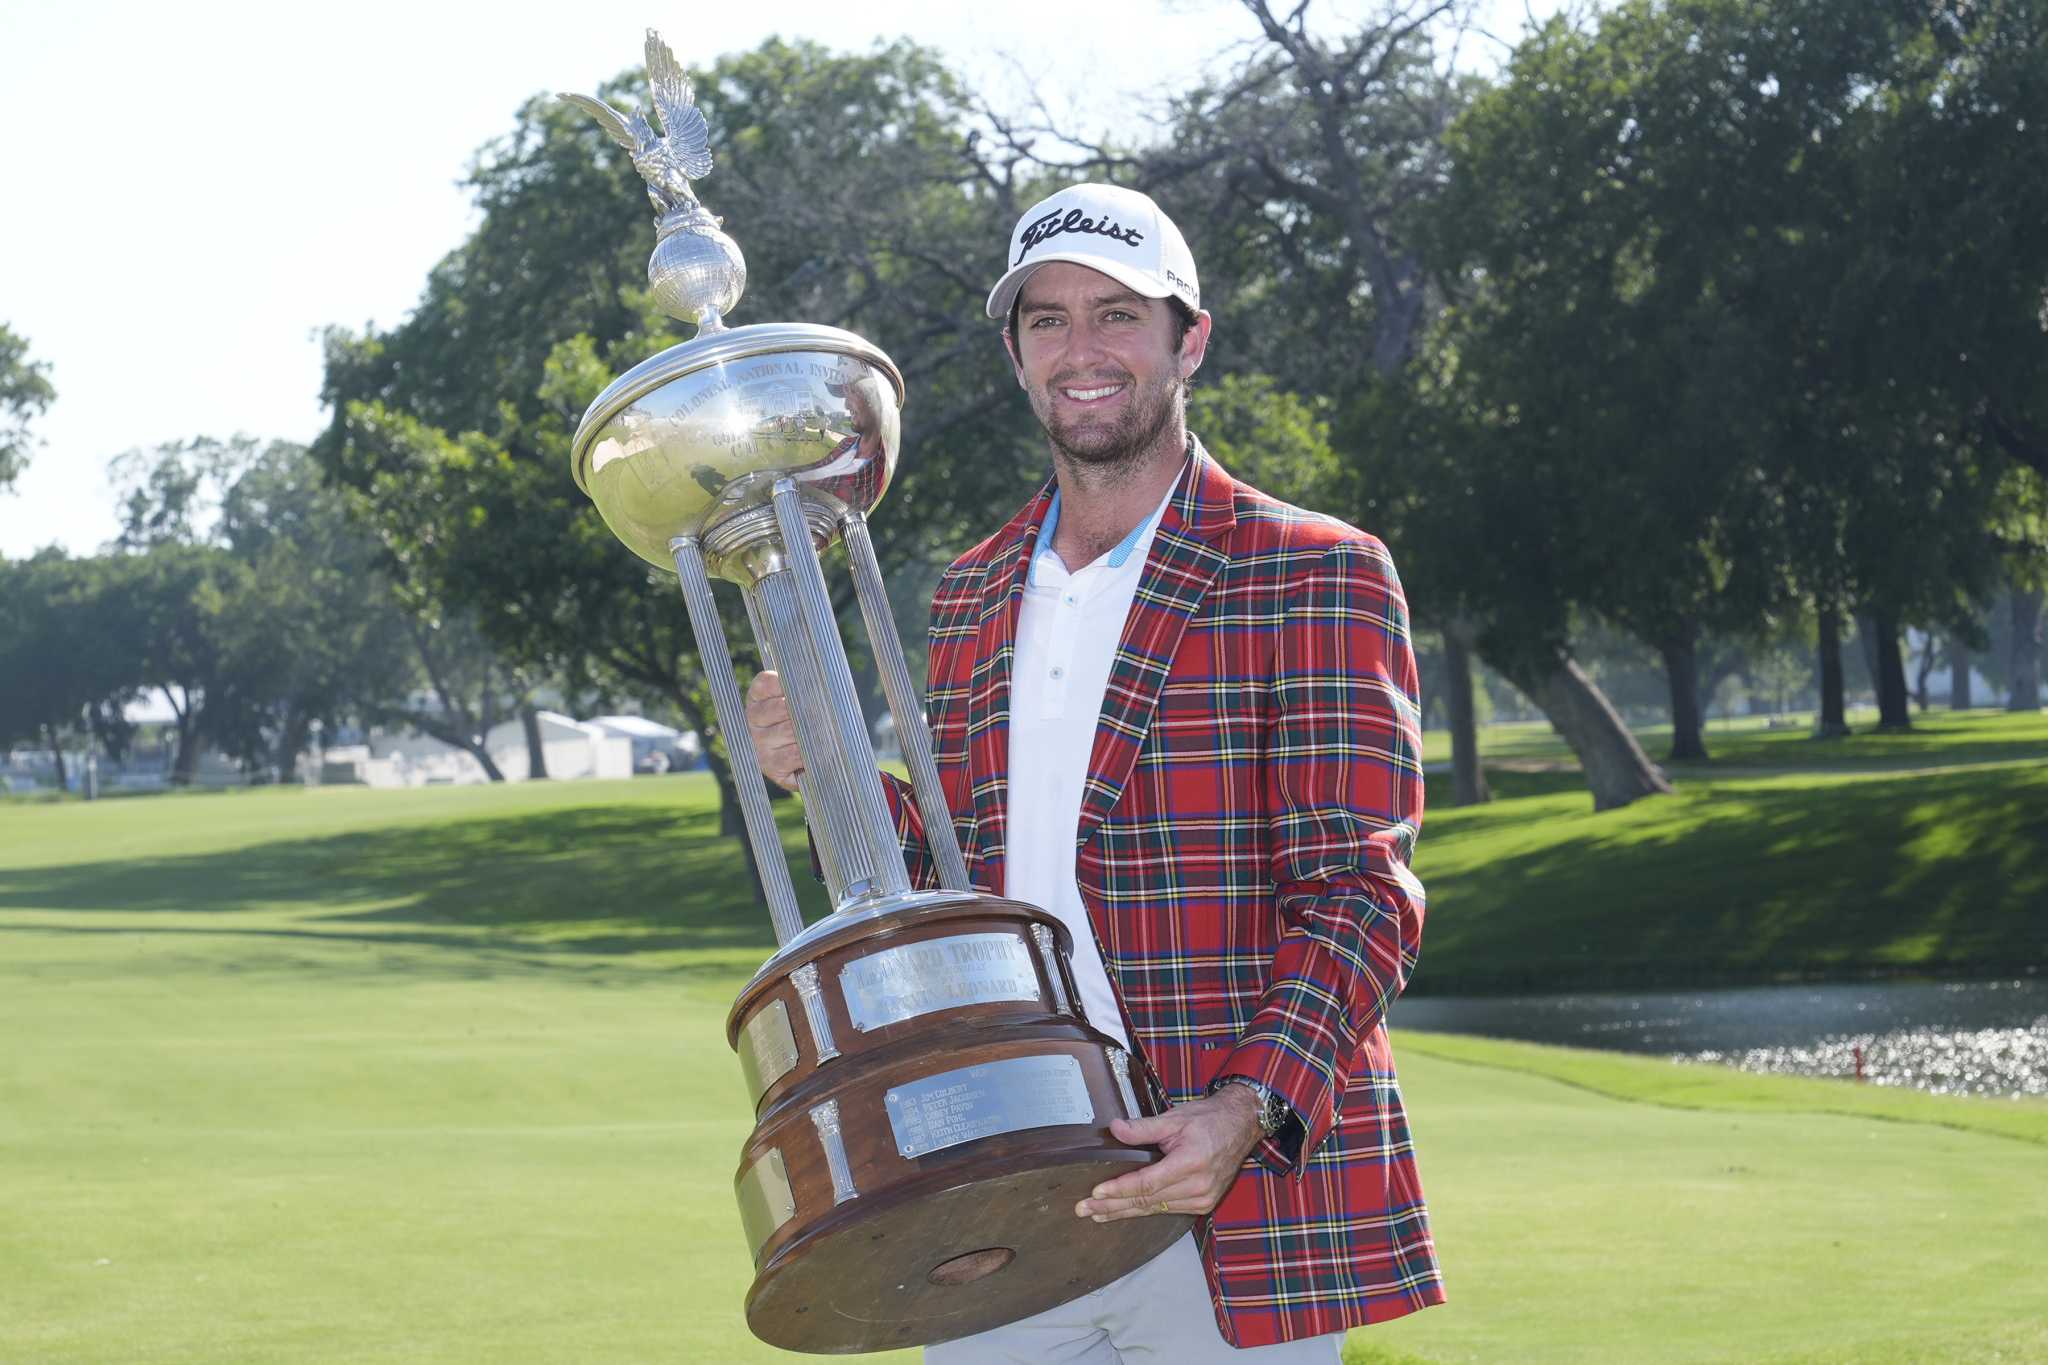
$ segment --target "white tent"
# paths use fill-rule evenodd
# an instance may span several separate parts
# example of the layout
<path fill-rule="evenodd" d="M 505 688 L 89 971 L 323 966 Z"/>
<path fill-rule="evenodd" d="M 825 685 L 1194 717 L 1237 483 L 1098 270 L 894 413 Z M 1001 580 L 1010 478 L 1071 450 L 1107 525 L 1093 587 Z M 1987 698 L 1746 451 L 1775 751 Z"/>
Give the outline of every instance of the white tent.
<path fill-rule="evenodd" d="M 548 778 L 555 779 L 631 777 L 633 766 L 632 743 L 627 737 L 613 734 L 594 724 L 581 722 L 559 713 L 544 710 L 536 712 Z M 525 730 L 522 720 L 515 718 L 492 727 L 485 735 L 485 747 L 508 781 L 523 780 L 531 776 Z"/>
<path fill-rule="evenodd" d="M 694 732 L 682 731 L 641 716 L 611 715 L 595 717 L 589 723 L 613 735 L 627 738 L 632 746 L 634 768 L 636 772 L 664 772 L 676 767 L 693 767 L 701 760 L 702 742 Z"/>

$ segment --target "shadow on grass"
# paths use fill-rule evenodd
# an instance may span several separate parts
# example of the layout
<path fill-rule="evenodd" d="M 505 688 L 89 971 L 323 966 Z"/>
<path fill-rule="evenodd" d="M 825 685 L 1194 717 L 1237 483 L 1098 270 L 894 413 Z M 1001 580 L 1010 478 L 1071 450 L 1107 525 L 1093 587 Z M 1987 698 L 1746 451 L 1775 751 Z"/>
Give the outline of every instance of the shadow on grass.
<path fill-rule="evenodd" d="M 1922 712 L 1913 718 L 1913 730 L 1885 732 L 1862 725 L 1854 734 L 1817 740 L 1805 731 L 1746 731 L 1705 736 L 1711 763 L 1680 763 L 1682 771 L 1712 773 L 1716 767 L 1774 767 L 1791 772 L 1910 772 L 1915 769 L 2038 759 L 2048 762 L 2048 723 L 2036 712 L 1977 712 Z M 1662 744 L 1650 750 L 1659 754 L 1669 749 L 1669 730 Z"/>
<path fill-rule="evenodd" d="M 1582 797 L 1582 808 L 1590 812 L 1593 801 L 1583 775 L 1576 769 L 1487 769 L 1486 776 L 1492 802 L 1474 807 L 1454 807 L 1454 778 L 1448 773 L 1425 774 L 1424 842 L 1428 846 L 1433 823 L 1441 821 L 1445 812 L 1457 810 L 1456 822 L 1461 831 L 1526 823 L 1529 813 L 1513 804 L 1526 797 Z"/>
<path fill-rule="evenodd" d="M 1782 784 L 1695 789 L 1605 816 L 1575 820 L 1571 835 L 1528 850 L 1526 826 L 1558 815 L 1556 801 L 1534 811 L 1499 807 L 1459 813 L 1453 856 L 1422 870 L 1431 891 L 1430 920 L 1417 985 L 1436 992 L 1749 981 L 1894 973 L 1969 973 L 2031 969 L 2048 963 L 2048 769 L 2009 768 L 1810 787 Z"/>
<path fill-rule="evenodd" d="M 184 927 L 187 931 L 336 939 L 355 932 L 380 942 L 475 948 L 480 941 L 608 954 L 682 948 L 773 948 L 767 912 L 756 902 L 737 843 L 718 834 L 715 812 L 621 804 L 399 826 L 186 857 L 136 858 L 0 871 L 0 910 L 288 916 L 290 923 Z M 804 861 L 791 872 L 814 915 L 826 908 Z M 785 851 L 802 853 L 802 832 L 785 830 Z"/>

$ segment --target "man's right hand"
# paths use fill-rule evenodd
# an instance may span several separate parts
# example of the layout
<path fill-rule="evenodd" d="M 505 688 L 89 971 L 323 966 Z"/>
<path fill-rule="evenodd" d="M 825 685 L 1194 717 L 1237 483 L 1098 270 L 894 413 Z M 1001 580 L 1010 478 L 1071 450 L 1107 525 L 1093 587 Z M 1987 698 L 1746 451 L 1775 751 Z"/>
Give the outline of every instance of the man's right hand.
<path fill-rule="evenodd" d="M 787 790 L 796 791 L 803 768 L 802 757 L 797 746 L 791 710 L 778 674 L 772 671 L 761 671 L 749 686 L 746 702 L 747 724 L 764 776 Z"/>

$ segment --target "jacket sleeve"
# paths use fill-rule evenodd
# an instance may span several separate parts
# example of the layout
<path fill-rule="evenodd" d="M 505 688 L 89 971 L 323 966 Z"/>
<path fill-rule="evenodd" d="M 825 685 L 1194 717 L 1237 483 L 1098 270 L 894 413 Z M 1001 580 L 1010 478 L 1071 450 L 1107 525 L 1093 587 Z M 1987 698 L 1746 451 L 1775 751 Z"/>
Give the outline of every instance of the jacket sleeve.
<path fill-rule="evenodd" d="M 1417 962 L 1424 912 L 1424 891 L 1409 867 L 1423 807 L 1418 681 L 1401 587 L 1390 559 L 1378 541 L 1364 535 L 1332 546 L 1290 584 L 1275 661 L 1264 776 L 1271 868 L 1281 928 L 1266 991 L 1219 1074 L 1243 1075 L 1264 1083 L 1288 1100 L 1305 1129 L 1295 1150 L 1263 1141 L 1254 1155 L 1273 1170 L 1299 1170 L 1337 1122 L 1343 1094 L 1363 1037 L 1380 1023 Z"/>
<path fill-rule="evenodd" d="M 921 809 L 916 802 L 911 784 L 903 777 L 885 770 L 880 773 L 884 792 L 901 847 L 913 890 L 931 890 L 940 889 L 936 867 L 925 838 Z"/>

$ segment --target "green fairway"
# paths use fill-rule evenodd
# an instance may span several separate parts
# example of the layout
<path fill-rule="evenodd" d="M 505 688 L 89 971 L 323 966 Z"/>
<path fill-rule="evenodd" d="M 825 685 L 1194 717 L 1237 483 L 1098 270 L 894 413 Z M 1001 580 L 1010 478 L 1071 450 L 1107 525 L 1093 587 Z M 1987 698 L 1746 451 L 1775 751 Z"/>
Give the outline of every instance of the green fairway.
<path fill-rule="evenodd" d="M 1987 709 L 1962 712 L 1939 710 L 1916 714 L 1910 732 L 1878 733 L 1875 710 L 1850 711 L 1851 736 L 1814 739 L 1811 713 L 1710 720 L 1703 733 L 1710 761 L 1675 765 L 1680 778 L 1752 766 L 1799 770 L 1909 768 L 2048 757 L 2048 727 L 2041 712 L 2014 713 Z M 1482 726 L 1478 736 L 1482 760 L 1488 765 L 1529 768 L 1573 766 L 1574 761 L 1566 742 L 1544 720 Z M 1648 756 L 1662 764 L 1671 747 L 1672 731 L 1668 725 L 1636 726 L 1634 733 Z M 1430 765 L 1448 765 L 1452 758 L 1449 732 L 1434 729 L 1425 733 L 1423 757 Z"/>
<path fill-rule="evenodd" d="M 1914 734 L 1821 742 L 1757 729 L 1726 745 L 1730 758 L 1679 774 L 1678 793 L 1595 814 L 1576 771 L 1495 772 L 1496 802 L 1472 809 L 1448 806 L 1448 783 L 1435 785 L 1415 863 L 1431 895 L 1418 989 L 1442 991 L 1733 981 L 1872 973 L 2025 971 L 2048 963 L 2048 715 L 1937 715 Z"/>
<path fill-rule="evenodd" d="M 730 1190 L 747 1108 L 722 1025 L 734 993 L 771 947 L 765 913 L 751 907 L 703 777 L 395 792 L 294 790 L 0 809 L 0 1361 L 716 1361 L 778 1358 L 747 1335 L 739 1310 L 750 1273 Z M 1352 1360 L 2048 1360 L 2048 1298 L 2037 1263 L 2048 1212 L 2048 1106 L 1890 1094 L 1629 1059 L 1414 1034 L 1397 1043 L 1452 1293 L 1450 1306 L 1352 1336 Z M 1595 818 L 1557 792 L 1434 816 L 1424 845 L 1434 901 L 1426 959 L 1488 961 L 1489 945 L 1461 937 L 1460 915 L 1512 916 L 1517 902 L 1483 900 L 1504 842 L 1553 860 L 1521 884 L 1543 888 L 1580 859 L 1678 858 L 1678 881 L 1753 875 L 1683 851 L 1720 821 L 1760 839 L 1804 785 L 1815 831 L 1847 834 L 1862 791 L 1962 804 L 2006 840 L 2025 833 L 2031 768 L 1985 768 L 1970 787 L 1955 775 L 1728 778 L 1672 800 Z M 1605 898 L 1613 926 L 1647 910 L 1619 893 Z M 793 807 L 784 806 L 790 854 L 803 853 Z M 2039 869 L 2016 857 L 2007 884 Z"/>

